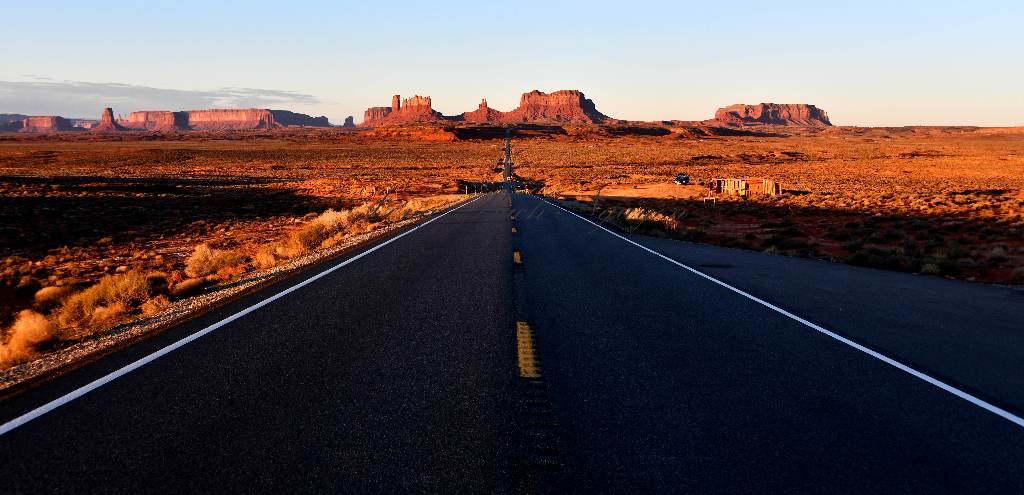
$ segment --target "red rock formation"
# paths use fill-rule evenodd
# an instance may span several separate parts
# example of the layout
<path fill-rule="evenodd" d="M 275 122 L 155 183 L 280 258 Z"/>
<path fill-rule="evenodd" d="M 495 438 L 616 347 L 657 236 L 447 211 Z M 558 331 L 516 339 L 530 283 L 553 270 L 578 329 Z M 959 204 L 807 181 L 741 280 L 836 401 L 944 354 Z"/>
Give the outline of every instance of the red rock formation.
<path fill-rule="evenodd" d="M 416 122 L 444 120 L 444 116 L 433 110 L 430 97 L 416 96 L 402 100 L 399 95 L 393 95 L 391 107 L 372 107 L 365 110 L 363 125 L 376 125 L 388 123 Z"/>
<path fill-rule="evenodd" d="M 292 127 L 331 127 L 327 116 L 314 117 L 305 114 L 282 110 L 269 110 L 273 117 L 274 122 L 279 126 Z"/>
<path fill-rule="evenodd" d="M 76 130 L 69 120 L 58 116 L 31 116 L 22 120 L 19 132 L 36 133 L 40 133 L 60 131 L 69 131 Z"/>
<path fill-rule="evenodd" d="M 127 119 L 118 121 L 119 124 L 128 129 L 134 130 L 161 131 L 186 130 L 188 126 L 187 112 L 155 111 L 138 111 L 130 113 Z"/>
<path fill-rule="evenodd" d="M 393 112 L 392 107 L 369 107 L 364 113 L 363 125 L 374 124 L 385 119 Z"/>
<path fill-rule="evenodd" d="M 254 109 L 211 109 L 174 112 L 164 111 L 132 112 L 127 120 L 118 122 L 124 127 L 135 130 L 169 131 L 176 130 L 247 130 L 270 129 L 285 127 L 330 127 L 327 117 L 312 117 L 308 115 L 282 110 Z"/>
<path fill-rule="evenodd" d="M 575 90 L 562 90 L 547 94 L 536 90 L 522 95 L 519 107 L 507 113 L 489 108 L 485 99 L 482 101 L 477 110 L 452 117 L 446 117 L 432 109 L 430 97 L 414 96 L 399 103 L 398 96 L 393 97 L 391 107 L 370 107 L 364 114 L 364 125 L 376 125 L 393 123 L 446 120 L 477 122 L 497 122 L 506 123 L 529 122 L 578 123 L 603 123 L 612 119 L 598 111 L 592 100 L 587 99 L 582 92 Z"/>
<path fill-rule="evenodd" d="M 504 115 L 503 120 L 507 122 L 558 122 L 581 123 L 602 123 L 610 118 L 599 112 L 592 100 L 587 99 L 583 93 L 577 90 L 561 90 L 548 94 L 535 90 L 523 94 L 518 108 Z"/>
<path fill-rule="evenodd" d="M 269 110 L 261 109 L 210 109 L 208 110 L 193 110 L 187 112 L 188 128 L 196 130 L 244 130 L 267 129 L 279 127 L 274 116 Z"/>
<path fill-rule="evenodd" d="M 469 122 L 501 122 L 504 118 L 506 114 L 497 110 L 488 107 L 486 99 L 483 99 L 477 110 L 470 112 L 462 113 L 462 120 Z"/>
<path fill-rule="evenodd" d="M 718 109 L 715 114 L 714 121 L 731 125 L 754 124 L 789 125 L 806 126 L 832 126 L 826 112 L 812 105 L 806 104 L 787 104 L 761 103 L 757 105 L 750 105 L 738 104 Z"/>
<path fill-rule="evenodd" d="M 344 128 L 350 128 L 355 127 L 354 121 L 354 117 L 353 116 L 349 116 L 347 117 L 346 117 L 342 126 Z"/>
<path fill-rule="evenodd" d="M 99 132 L 112 132 L 125 130 L 125 128 L 115 121 L 113 113 L 111 108 L 108 107 L 103 110 L 99 124 L 91 129 L 91 130 Z"/>

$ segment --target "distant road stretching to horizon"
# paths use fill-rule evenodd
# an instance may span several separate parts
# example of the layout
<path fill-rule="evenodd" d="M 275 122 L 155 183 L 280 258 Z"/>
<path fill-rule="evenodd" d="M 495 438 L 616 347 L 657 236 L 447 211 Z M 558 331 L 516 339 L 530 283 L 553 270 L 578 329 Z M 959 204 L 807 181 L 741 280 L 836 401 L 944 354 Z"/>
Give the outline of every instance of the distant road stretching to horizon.
<path fill-rule="evenodd" d="M 439 216 L 274 285 L 0 403 L 0 492 L 395 492 L 994 493 L 1024 493 L 1024 291 L 612 232 L 535 196 L 503 192 L 483 195 Z"/>

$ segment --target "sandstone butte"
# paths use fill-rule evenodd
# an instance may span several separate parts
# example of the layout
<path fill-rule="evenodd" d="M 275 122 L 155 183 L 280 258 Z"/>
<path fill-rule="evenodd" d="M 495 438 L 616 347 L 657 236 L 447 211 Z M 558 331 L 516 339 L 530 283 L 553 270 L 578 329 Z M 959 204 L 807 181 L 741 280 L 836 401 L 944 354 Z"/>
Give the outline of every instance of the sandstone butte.
<path fill-rule="evenodd" d="M 17 132 L 42 133 L 60 131 L 70 131 L 77 130 L 70 120 L 57 116 L 30 116 L 21 121 L 20 126 L 16 126 Z"/>
<path fill-rule="evenodd" d="M 489 123 L 513 123 L 536 122 L 596 124 L 613 120 L 597 110 L 593 101 L 577 90 L 560 90 L 549 94 L 535 90 L 521 95 L 520 106 L 510 112 L 502 112 L 488 107 L 486 100 L 482 101 L 476 110 L 453 116 L 445 116 L 432 109 L 430 97 L 415 96 L 401 101 L 399 94 L 392 97 L 391 107 L 370 107 L 364 113 L 363 125 L 378 125 L 395 123 L 444 120 Z"/>
<path fill-rule="evenodd" d="M 106 107 L 102 113 L 100 123 L 90 129 L 97 132 L 107 132 L 124 130 L 124 127 L 115 120 L 112 108 Z"/>
<path fill-rule="evenodd" d="M 805 126 L 831 126 L 827 113 L 823 110 L 809 104 L 789 104 L 761 103 L 756 105 L 737 104 L 718 109 L 715 114 L 714 122 L 730 125 L 758 124 Z"/>
<path fill-rule="evenodd" d="M 308 115 L 282 110 L 256 109 L 211 109 L 207 110 L 171 111 L 143 111 L 133 112 L 125 119 L 116 122 L 127 130 L 164 131 L 181 130 L 248 130 L 271 129 L 286 127 L 330 127 L 327 117 L 312 117 Z"/>
<path fill-rule="evenodd" d="M 354 118 L 354 116 L 347 116 L 344 121 L 343 125 L 341 126 L 344 128 L 350 128 L 355 127 Z"/>

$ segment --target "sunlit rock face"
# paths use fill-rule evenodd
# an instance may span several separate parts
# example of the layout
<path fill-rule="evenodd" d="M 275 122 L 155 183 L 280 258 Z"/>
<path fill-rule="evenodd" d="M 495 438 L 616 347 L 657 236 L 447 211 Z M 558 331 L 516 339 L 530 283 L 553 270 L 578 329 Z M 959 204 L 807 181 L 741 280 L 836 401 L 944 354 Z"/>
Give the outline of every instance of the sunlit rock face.
<path fill-rule="evenodd" d="M 761 103 L 754 105 L 737 104 L 718 109 L 715 114 L 714 120 L 722 123 L 734 125 L 750 124 L 790 125 L 805 126 L 832 126 L 825 111 L 809 104 L 789 104 Z"/>

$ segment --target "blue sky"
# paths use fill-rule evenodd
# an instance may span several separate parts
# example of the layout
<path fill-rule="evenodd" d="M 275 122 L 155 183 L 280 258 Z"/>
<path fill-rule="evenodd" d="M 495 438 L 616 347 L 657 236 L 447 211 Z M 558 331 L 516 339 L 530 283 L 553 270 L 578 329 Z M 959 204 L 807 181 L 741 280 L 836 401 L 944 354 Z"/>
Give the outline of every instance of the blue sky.
<path fill-rule="evenodd" d="M 522 92 L 533 90 L 581 89 L 607 114 L 617 118 L 644 120 L 709 118 L 717 107 L 740 102 L 809 102 L 827 110 L 835 123 L 849 125 L 971 124 L 976 125 L 1024 125 L 1024 2 L 711 2 L 417 2 L 109 1 L 52 1 L 44 2 L 4 2 L 4 46 L 0 67 L 0 112 L 97 116 L 102 105 L 113 105 L 118 113 L 147 109 L 182 109 L 206 106 L 267 106 L 327 115 L 334 123 L 354 114 L 358 122 L 366 106 L 387 105 L 392 94 L 432 96 L 435 108 L 447 114 L 472 110 L 484 96 L 494 109 L 514 109 Z"/>

